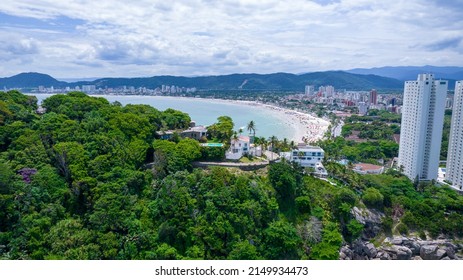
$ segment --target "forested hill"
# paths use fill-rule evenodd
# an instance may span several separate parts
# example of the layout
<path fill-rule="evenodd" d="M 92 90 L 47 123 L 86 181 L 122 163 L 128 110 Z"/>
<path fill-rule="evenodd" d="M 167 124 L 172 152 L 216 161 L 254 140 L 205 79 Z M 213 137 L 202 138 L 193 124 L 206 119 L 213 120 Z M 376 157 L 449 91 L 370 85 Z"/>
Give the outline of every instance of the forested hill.
<path fill-rule="evenodd" d="M 54 87 L 64 87 L 68 84 L 65 82 L 59 81 L 52 77 L 48 75 L 39 73 L 31 72 L 26 73 L 21 73 L 10 77 L 4 78 L 0 78 L 0 88 L 34 88 L 40 86 L 49 87 L 53 86 Z"/>
<path fill-rule="evenodd" d="M 187 128 L 190 122 L 189 115 L 170 109 L 161 112 L 147 105 L 122 105 L 76 92 L 48 97 L 42 104 L 48 111 L 42 115 L 35 114 L 37 98 L 14 91 L 0 92 L 0 259 L 339 259 L 341 246 L 360 240 L 383 242 L 385 236 L 413 233 L 425 239 L 438 237 L 459 238 L 463 237 L 463 197 L 448 188 L 422 183 L 415 185 L 398 171 L 390 170 L 387 174 L 362 176 L 335 162 L 341 149 L 339 138 L 322 142 L 326 155 L 325 165 L 331 177 L 328 182 L 305 174 L 298 164 L 284 161 L 272 164 L 263 170 L 246 172 L 230 168 L 193 169 L 192 161 L 222 160 L 225 150 L 221 147 L 202 147 L 197 140 L 175 136 L 171 141 L 158 139 L 157 131 Z M 231 118 L 223 116 L 209 128 L 208 134 L 228 145 L 233 126 Z M 275 140 L 275 150 L 282 144 Z M 463 257 L 454 251 L 453 258 Z M 375 221 L 368 217 L 375 212 Z"/>
<path fill-rule="evenodd" d="M 298 75 L 287 73 L 259 74 L 237 74 L 214 76 L 184 77 L 178 76 L 159 76 L 139 78 L 104 78 L 91 81 L 68 83 L 59 81 L 47 75 L 36 73 L 24 73 L 8 78 L 0 78 L 0 88 L 28 88 L 42 86 L 51 87 L 63 87 L 67 86 L 72 87 L 91 84 L 100 87 L 117 87 L 128 86 L 154 88 L 164 85 L 175 85 L 181 87 L 194 87 L 203 90 L 291 90 L 304 91 L 305 85 L 313 85 L 317 88 L 320 86 L 331 85 L 335 87 L 350 90 L 371 90 L 372 88 L 381 89 L 398 89 L 403 88 L 403 84 L 400 80 L 373 75 L 365 75 L 355 74 L 339 71 L 328 71 L 326 72 L 317 72 Z"/>

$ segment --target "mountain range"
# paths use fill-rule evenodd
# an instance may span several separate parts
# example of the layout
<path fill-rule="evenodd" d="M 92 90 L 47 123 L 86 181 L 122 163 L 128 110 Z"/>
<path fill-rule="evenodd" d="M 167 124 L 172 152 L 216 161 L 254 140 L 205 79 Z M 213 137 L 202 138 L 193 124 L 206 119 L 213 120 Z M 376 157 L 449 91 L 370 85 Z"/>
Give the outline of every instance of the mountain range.
<path fill-rule="evenodd" d="M 424 65 L 426 66 L 388 66 L 376 68 L 357 68 L 349 70 L 346 70 L 346 72 L 355 74 L 370 75 L 376 75 L 396 79 L 402 81 L 411 80 L 415 80 L 420 73 L 429 73 L 434 74 L 437 79 L 443 79 L 449 81 L 449 89 L 453 89 L 455 84 L 455 80 L 463 80 L 463 67 L 449 66 L 440 67 L 438 66 Z"/>
<path fill-rule="evenodd" d="M 436 78 L 446 79 L 450 81 L 449 89 L 453 89 L 454 80 L 463 80 L 463 67 L 446 67 L 424 66 L 422 67 L 386 67 L 366 69 L 358 68 L 345 71 L 331 71 L 307 73 L 298 75 L 289 73 L 255 74 L 237 74 L 210 76 L 189 77 L 177 76 L 160 76 L 133 78 L 103 78 L 90 81 L 66 82 L 58 80 L 46 74 L 32 72 L 19 74 L 11 77 L 0 78 L 0 88 L 21 88 L 26 89 L 35 88 L 39 86 L 60 88 L 87 85 L 94 85 L 98 88 L 114 88 L 124 86 L 155 88 L 164 85 L 175 85 L 181 87 L 195 87 L 201 90 L 290 90 L 303 91 L 306 85 L 313 85 L 317 88 L 326 85 L 331 85 L 337 88 L 352 90 L 369 90 L 373 88 L 387 90 L 403 90 L 403 80 L 415 80 L 418 73 L 429 72 L 436 74 Z"/>

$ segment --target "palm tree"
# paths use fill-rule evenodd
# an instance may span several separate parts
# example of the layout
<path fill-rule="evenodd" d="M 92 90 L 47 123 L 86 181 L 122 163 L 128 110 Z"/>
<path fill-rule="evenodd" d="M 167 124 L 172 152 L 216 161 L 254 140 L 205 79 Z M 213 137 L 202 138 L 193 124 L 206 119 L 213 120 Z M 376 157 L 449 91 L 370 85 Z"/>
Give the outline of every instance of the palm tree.
<path fill-rule="evenodd" d="M 272 152 L 273 152 L 277 149 L 278 139 L 276 136 L 272 136 L 269 138 L 269 142 L 271 143 L 272 148 Z"/>
<path fill-rule="evenodd" d="M 284 138 L 282 143 L 282 147 L 285 152 L 289 147 L 288 146 L 288 139 L 286 138 Z"/>
<path fill-rule="evenodd" d="M 248 123 L 247 128 L 248 132 L 249 131 L 250 134 L 252 130 L 253 133 L 253 137 L 252 140 L 254 140 L 255 136 L 256 127 L 254 121 L 252 120 Z"/>
<path fill-rule="evenodd" d="M 243 129 L 241 128 L 239 128 L 239 131 L 238 131 L 240 135 L 243 133 Z"/>
<path fill-rule="evenodd" d="M 271 153 L 272 151 L 272 161 L 273 159 L 273 155 L 275 151 L 275 144 L 278 140 L 276 136 L 272 136 L 269 138 L 269 142 L 271 143 L 272 148 Z"/>
<path fill-rule="evenodd" d="M 294 141 L 293 139 L 290 143 L 290 150 L 296 149 L 297 147 L 297 146 Z"/>
<path fill-rule="evenodd" d="M 268 146 L 268 142 L 266 138 L 265 137 L 261 137 L 260 136 L 259 141 L 263 146 L 263 149 L 267 150 Z"/>

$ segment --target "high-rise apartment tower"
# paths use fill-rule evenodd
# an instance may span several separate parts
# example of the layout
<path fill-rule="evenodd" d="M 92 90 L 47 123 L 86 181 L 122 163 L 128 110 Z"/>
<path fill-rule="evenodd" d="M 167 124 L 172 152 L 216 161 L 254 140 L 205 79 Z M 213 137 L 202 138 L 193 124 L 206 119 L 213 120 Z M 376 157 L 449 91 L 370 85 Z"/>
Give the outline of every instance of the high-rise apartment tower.
<path fill-rule="evenodd" d="M 437 178 L 440 154 L 446 96 L 447 92 L 448 82 L 441 80 L 435 80 L 434 74 L 419 74 L 417 81 L 406 81 L 404 88 L 401 128 L 399 152 L 399 167 L 403 167 L 403 173 L 413 181 L 417 176 L 419 180 L 432 180 Z"/>
<path fill-rule="evenodd" d="M 447 161 L 446 175 L 446 179 L 459 188 L 463 190 L 463 81 L 457 81 L 455 87 L 454 101 L 453 105 L 451 127 L 449 138 L 449 143 Z"/>

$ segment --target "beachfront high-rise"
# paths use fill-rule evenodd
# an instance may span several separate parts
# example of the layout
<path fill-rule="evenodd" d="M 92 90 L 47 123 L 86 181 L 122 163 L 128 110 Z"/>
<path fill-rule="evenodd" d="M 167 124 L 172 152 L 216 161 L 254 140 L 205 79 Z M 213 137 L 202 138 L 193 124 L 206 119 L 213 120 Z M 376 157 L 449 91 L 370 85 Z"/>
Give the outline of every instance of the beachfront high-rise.
<path fill-rule="evenodd" d="M 417 176 L 419 180 L 432 180 L 437 178 L 441 144 L 446 96 L 447 92 L 448 82 L 441 80 L 435 80 L 434 74 L 419 74 L 416 81 L 406 81 L 404 88 L 401 128 L 398 165 L 403 168 L 403 173 L 413 181 Z"/>
<path fill-rule="evenodd" d="M 463 81 L 457 81 L 455 87 L 454 101 L 453 105 L 451 127 L 449 138 L 449 143 L 447 161 L 446 175 L 446 179 L 452 183 L 452 185 L 456 186 L 461 189 L 463 188 Z"/>

